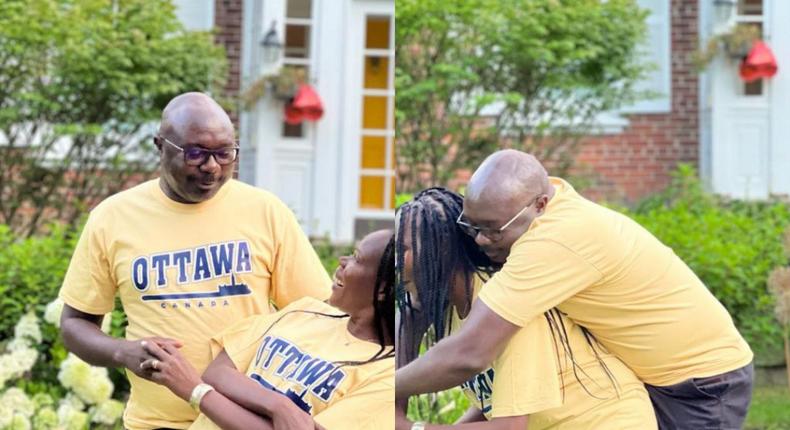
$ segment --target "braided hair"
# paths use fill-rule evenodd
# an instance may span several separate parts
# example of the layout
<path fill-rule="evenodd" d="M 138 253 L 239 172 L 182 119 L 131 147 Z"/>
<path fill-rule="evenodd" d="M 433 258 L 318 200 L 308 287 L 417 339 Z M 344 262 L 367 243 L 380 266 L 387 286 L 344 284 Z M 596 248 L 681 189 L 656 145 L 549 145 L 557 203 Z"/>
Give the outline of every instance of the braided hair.
<path fill-rule="evenodd" d="M 401 317 L 398 340 L 398 366 L 402 366 L 417 357 L 421 343 L 428 349 L 449 333 L 451 318 L 449 293 L 453 288 L 459 272 L 462 276 L 467 309 L 471 305 L 473 276 L 478 276 L 485 281 L 503 266 L 488 258 L 471 237 L 460 230 L 455 223 L 463 209 L 463 197 L 442 187 L 433 187 L 420 192 L 410 201 L 401 206 L 398 213 L 395 249 L 398 281 L 396 291 L 397 302 Z M 576 369 L 587 375 L 576 361 L 570 345 L 560 311 L 554 308 L 544 313 L 551 332 L 556 354 L 559 359 L 560 345 L 570 361 L 576 378 L 588 394 L 595 397 L 584 385 Z M 404 282 L 404 260 L 406 238 L 411 243 L 412 267 L 412 279 L 420 306 L 416 305 Z M 585 327 L 580 327 L 595 356 L 613 385 L 617 388 L 613 375 L 599 355 L 593 335 Z M 409 333 L 404 333 L 407 326 Z"/>

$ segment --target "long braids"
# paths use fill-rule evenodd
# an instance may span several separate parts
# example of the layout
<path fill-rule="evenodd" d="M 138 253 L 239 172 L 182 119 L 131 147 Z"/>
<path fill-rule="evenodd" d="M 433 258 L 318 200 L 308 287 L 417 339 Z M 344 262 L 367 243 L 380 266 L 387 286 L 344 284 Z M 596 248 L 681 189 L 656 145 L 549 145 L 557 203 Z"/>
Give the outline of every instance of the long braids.
<path fill-rule="evenodd" d="M 400 207 L 397 221 L 396 248 L 398 278 L 396 291 L 398 307 L 403 321 L 399 328 L 399 349 L 404 348 L 399 358 L 404 361 L 401 365 L 416 358 L 422 340 L 427 348 L 439 341 L 448 334 L 452 315 L 450 311 L 450 295 L 457 273 L 464 275 L 464 284 L 467 308 L 472 298 L 472 278 L 477 274 L 483 275 L 492 273 L 499 267 L 487 257 L 474 242 L 473 238 L 458 231 L 455 221 L 463 209 L 463 200 L 461 196 L 443 188 L 436 187 L 421 191 L 410 201 Z M 412 281 L 417 291 L 418 308 L 407 290 L 404 281 L 404 265 L 405 241 L 411 242 L 412 267 Z M 419 337 L 404 336 L 403 330 L 406 324 L 419 332 Z M 407 231 L 410 237 L 405 237 Z"/>
<path fill-rule="evenodd" d="M 455 222 L 463 210 L 463 197 L 449 190 L 436 187 L 424 190 L 399 208 L 395 246 L 398 276 L 396 292 L 397 303 L 402 319 L 399 329 L 399 366 L 406 364 L 418 356 L 420 343 L 430 347 L 448 334 L 451 318 L 449 294 L 454 286 L 456 272 L 463 275 L 467 305 L 472 303 L 472 277 L 476 275 L 485 280 L 500 269 L 501 265 L 490 260 L 477 245 L 472 237 L 460 231 Z M 555 308 L 543 313 L 551 332 L 558 361 L 561 348 L 570 363 L 576 378 L 587 393 L 594 397 L 581 380 L 577 370 L 590 377 L 576 362 L 560 311 Z M 417 292 L 418 308 L 407 290 L 404 279 L 405 230 L 410 233 L 412 261 L 412 282 Z M 580 327 L 597 360 L 614 387 L 618 387 L 612 373 L 595 348 L 597 342 L 586 328 Z M 408 323 L 418 336 L 404 336 L 403 331 Z M 564 397 L 564 379 L 561 383 Z"/>

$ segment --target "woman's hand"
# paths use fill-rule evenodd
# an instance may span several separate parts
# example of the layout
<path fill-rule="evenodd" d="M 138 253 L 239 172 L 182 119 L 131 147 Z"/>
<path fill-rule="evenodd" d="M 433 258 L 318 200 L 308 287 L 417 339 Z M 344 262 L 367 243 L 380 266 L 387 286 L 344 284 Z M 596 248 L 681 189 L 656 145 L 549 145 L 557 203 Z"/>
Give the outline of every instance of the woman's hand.
<path fill-rule="evenodd" d="M 168 343 L 144 342 L 143 348 L 155 358 L 146 360 L 140 365 L 142 369 L 151 369 L 151 380 L 165 386 L 172 391 L 175 395 L 188 402 L 192 392 L 196 386 L 202 382 L 198 373 L 195 369 L 183 356 L 174 345 Z"/>
<path fill-rule="evenodd" d="M 284 395 L 279 395 L 277 400 L 278 404 L 274 410 L 271 418 L 275 430 L 312 430 L 323 429 L 313 420 L 312 416 L 305 412 L 294 404 L 289 398 Z"/>

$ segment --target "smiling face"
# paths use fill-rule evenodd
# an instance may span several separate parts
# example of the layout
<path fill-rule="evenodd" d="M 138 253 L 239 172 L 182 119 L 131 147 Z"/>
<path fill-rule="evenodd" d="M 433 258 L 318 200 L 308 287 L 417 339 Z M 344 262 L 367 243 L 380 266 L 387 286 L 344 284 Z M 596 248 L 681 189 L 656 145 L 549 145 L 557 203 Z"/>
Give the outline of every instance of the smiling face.
<path fill-rule="evenodd" d="M 368 314 L 372 316 L 374 311 L 373 304 L 373 295 L 377 274 L 383 254 L 392 235 L 390 230 L 380 230 L 364 237 L 355 250 L 353 255 L 341 257 L 338 267 L 335 272 L 331 296 L 328 303 L 353 316 Z"/>
<path fill-rule="evenodd" d="M 157 137 L 154 142 L 160 152 L 161 188 L 166 195 L 173 200 L 182 203 L 200 203 L 213 197 L 232 176 L 234 163 L 223 166 L 218 164 L 213 156 L 209 156 L 204 163 L 198 166 L 187 165 L 184 161 L 184 151 L 177 149 L 174 145 L 182 149 L 195 147 L 211 150 L 235 147 L 234 127 L 224 110 L 207 95 L 196 93 L 187 93 L 172 100 L 165 109 L 159 135 L 169 141 L 172 145 Z"/>

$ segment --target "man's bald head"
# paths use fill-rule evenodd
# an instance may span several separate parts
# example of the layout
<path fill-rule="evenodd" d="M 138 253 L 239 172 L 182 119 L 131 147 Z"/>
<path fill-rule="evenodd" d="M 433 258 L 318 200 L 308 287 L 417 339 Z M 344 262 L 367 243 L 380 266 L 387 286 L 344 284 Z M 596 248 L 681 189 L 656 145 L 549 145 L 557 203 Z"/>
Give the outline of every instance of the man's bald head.
<path fill-rule="evenodd" d="M 233 124 L 224 109 L 208 95 L 197 92 L 189 92 L 177 96 L 170 101 L 163 111 L 159 134 L 176 138 L 182 138 L 187 131 L 196 127 L 218 130 L 223 129 L 233 130 Z"/>
<path fill-rule="evenodd" d="M 488 156 L 475 172 L 467 185 L 466 194 L 466 199 L 478 200 L 485 196 L 494 202 L 504 203 L 513 199 L 548 192 L 549 186 L 548 174 L 540 162 L 532 155 L 517 150 L 505 149 Z"/>

